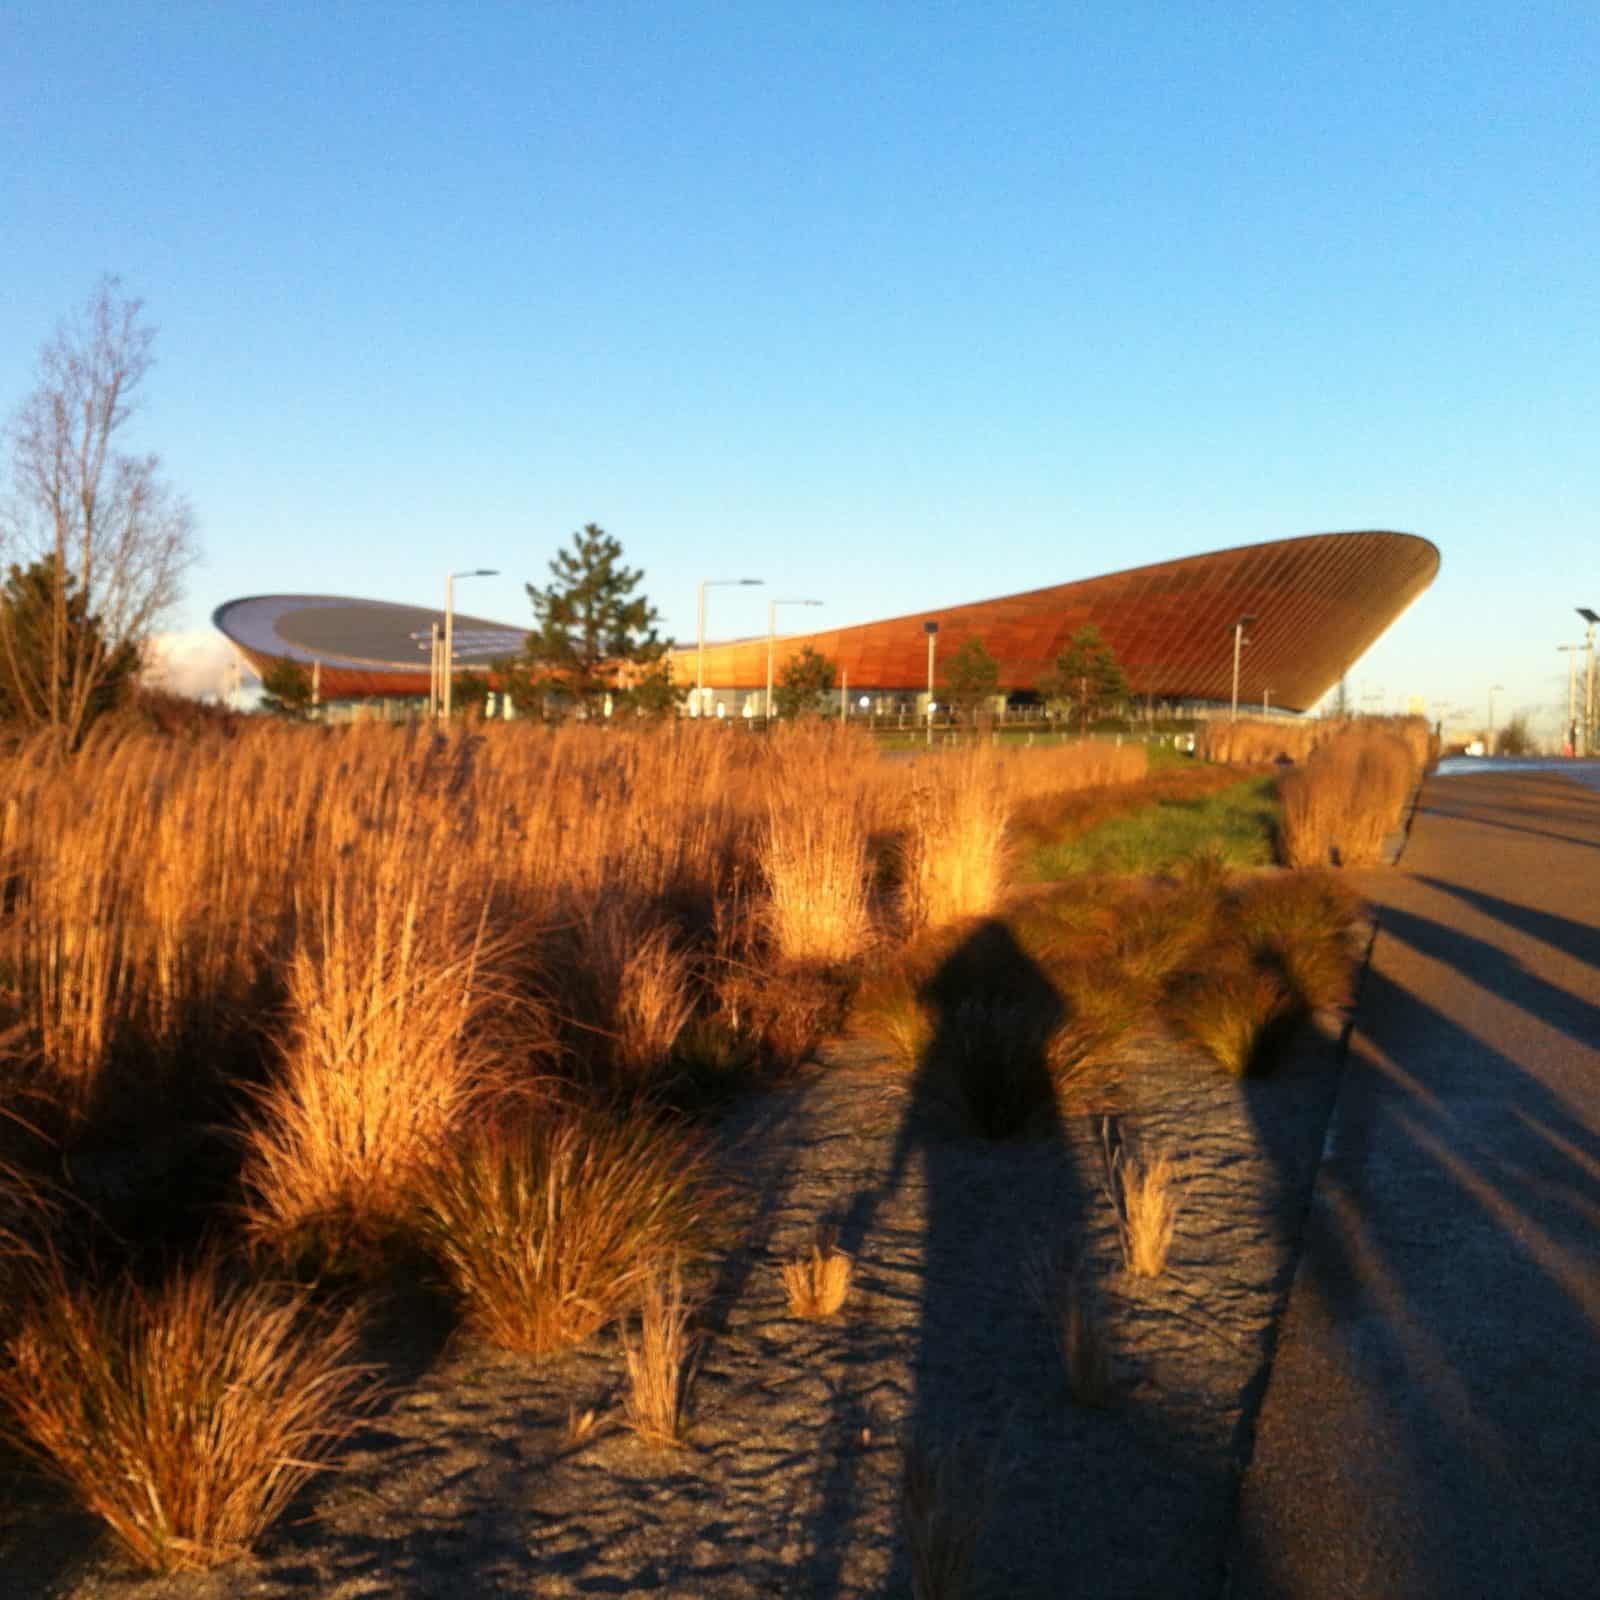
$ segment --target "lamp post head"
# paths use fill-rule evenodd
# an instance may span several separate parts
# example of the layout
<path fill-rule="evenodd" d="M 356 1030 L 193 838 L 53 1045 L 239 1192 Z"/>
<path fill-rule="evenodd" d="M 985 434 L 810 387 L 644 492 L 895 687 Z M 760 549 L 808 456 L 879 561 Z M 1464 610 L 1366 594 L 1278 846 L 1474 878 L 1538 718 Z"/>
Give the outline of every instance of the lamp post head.
<path fill-rule="evenodd" d="M 1592 609 L 1585 607 L 1577 607 L 1577 613 L 1591 626 L 1600 623 L 1600 616 Z"/>
<path fill-rule="evenodd" d="M 940 626 L 939 621 L 925 621 L 923 624 L 923 631 L 931 637 L 939 632 Z"/>
<path fill-rule="evenodd" d="M 1239 617 L 1235 627 L 1242 629 L 1254 625 L 1258 619 L 1255 615 L 1246 614 Z"/>

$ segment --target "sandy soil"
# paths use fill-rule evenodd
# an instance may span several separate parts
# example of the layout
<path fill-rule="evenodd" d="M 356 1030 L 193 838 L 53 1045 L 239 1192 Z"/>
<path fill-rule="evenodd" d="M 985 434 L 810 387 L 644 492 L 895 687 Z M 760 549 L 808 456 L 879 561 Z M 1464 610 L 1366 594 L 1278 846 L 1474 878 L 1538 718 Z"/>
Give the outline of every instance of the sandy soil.
<path fill-rule="evenodd" d="M 1182 1160 L 1185 1206 L 1169 1272 L 1155 1281 L 1123 1273 L 1095 1117 L 1073 1117 L 1031 1142 L 983 1145 L 962 1133 L 871 1045 L 846 1041 L 799 1081 L 737 1105 L 719 1130 L 731 1167 L 751 1184 L 753 1224 L 741 1249 L 704 1284 L 704 1341 L 686 1449 L 645 1448 L 620 1424 L 620 1353 L 614 1339 L 540 1367 L 446 1336 L 447 1320 L 421 1300 L 394 1306 L 390 1330 L 398 1373 L 392 1398 L 249 1562 L 205 1577 L 142 1579 L 46 1486 L 11 1480 L 0 1533 L 0 1592 L 17 1600 L 218 1600 L 234 1596 L 568 1596 L 649 1593 L 690 1596 L 861 1596 L 909 1592 L 897 1510 L 907 1442 L 968 1443 L 967 1494 L 987 1506 L 972 1590 L 981 1595 L 1218 1595 L 1236 1495 L 1335 1088 L 1342 1018 L 1322 1017 L 1272 1078 L 1238 1084 L 1172 1039 L 1144 1038 L 1124 1053 L 1118 1125 L 1129 1143 Z M 1031 1263 L 1060 1250 L 1078 1259 L 1097 1285 L 1117 1363 L 1118 1402 L 1104 1411 L 1073 1404 L 1048 1325 L 1028 1287 Z M 832 1223 L 859 1264 L 853 1296 L 837 1320 L 807 1323 L 787 1316 L 776 1264 L 807 1246 L 818 1223 Z M 597 1436 L 577 1450 L 563 1445 L 568 1414 L 593 1407 L 602 1413 Z"/>

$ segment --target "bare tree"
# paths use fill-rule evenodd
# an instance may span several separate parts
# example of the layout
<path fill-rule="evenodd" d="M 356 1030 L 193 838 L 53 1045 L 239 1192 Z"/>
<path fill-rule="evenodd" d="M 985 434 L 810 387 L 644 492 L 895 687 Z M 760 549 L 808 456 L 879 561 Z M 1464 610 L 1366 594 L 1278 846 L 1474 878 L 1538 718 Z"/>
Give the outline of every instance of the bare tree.
<path fill-rule="evenodd" d="M 192 515 L 186 500 L 163 479 L 158 457 L 120 452 L 116 439 L 137 408 L 139 388 L 151 368 L 154 331 L 141 320 L 142 301 L 123 296 L 118 279 L 106 278 L 40 352 L 36 386 L 17 412 L 11 428 L 12 478 L 0 528 L 4 559 L 14 566 L 45 564 L 51 589 L 47 616 L 30 624 L 15 608 L 0 607 L 0 669 L 8 678 L 15 714 L 30 726 L 52 729 L 68 748 L 79 740 L 110 676 L 131 652 L 143 653 L 158 623 L 180 596 L 182 577 L 195 558 Z M 47 634 L 24 636 L 30 626 Z"/>

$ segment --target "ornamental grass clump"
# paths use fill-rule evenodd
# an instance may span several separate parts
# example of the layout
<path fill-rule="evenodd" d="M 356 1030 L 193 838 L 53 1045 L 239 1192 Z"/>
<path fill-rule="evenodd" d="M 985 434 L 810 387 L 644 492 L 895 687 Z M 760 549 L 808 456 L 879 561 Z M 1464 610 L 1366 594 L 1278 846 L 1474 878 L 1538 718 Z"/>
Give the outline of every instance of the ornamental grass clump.
<path fill-rule="evenodd" d="M 335 1257 L 379 1237 L 395 1226 L 408 1207 L 413 1182 L 472 1111 L 482 1106 L 495 1088 L 496 1059 L 481 1030 L 488 1004 L 482 969 L 485 949 L 481 922 L 465 927 L 432 909 L 420 884 L 380 880 L 368 889 L 331 888 L 315 935 L 295 952 L 288 977 L 290 1026 L 280 1073 L 259 1094 L 258 1116 L 247 1137 L 244 1173 L 249 1228 L 256 1239 L 289 1249 L 314 1244 Z"/>
<path fill-rule="evenodd" d="M 913 1600 L 959 1600 L 968 1593 L 977 1545 L 986 1522 L 993 1493 L 993 1468 L 969 1443 L 961 1439 L 939 1447 L 914 1439 L 907 1449 L 902 1486 L 901 1515 L 908 1556 Z"/>
<path fill-rule="evenodd" d="M 837 1314 L 847 1300 L 855 1263 L 849 1254 L 837 1248 L 836 1234 L 824 1228 L 818 1235 L 807 1253 L 784 1262 L 779 1267 L 790 1315 L 807 1319 L 826 1319 Z"/>
<path fill-rule="evenodd" d="M 1354 866 L 1378 861 L 1386 838 L 1401 824 L 1403 808 L 1421 772 L 1413 741 L 1384 726 L 1366 728 L 1356 725 L 1319 747 L 1303 766 L 1287 773 L 1278 787 L 1282 806 L 1281 843 L 1285 862 L 1292 867 Z"/>
<path fill-rule="evenodd" d="M 666 1262 L 704 1255 L 721 1235 L 728 1204 L 701 1143 L 671 1121 L 633 1109 L 621 1117 L 586 1108 L 553 1107 L 506 1119 L 460 1137 L 419 1183 L 412 1222 L 420 1240 L 434 1257 L 472 1326 L 494 1344 L 540 1358 L 581 1342 L 637 1305 L 648 1281 Z"/>
<path fill-rule="evenodd" d="M 212 1256 L 152 1292 L 125 1281 L 105 1290 L 73 1286 L 55 1262 L 44 1269 L 0 1370 L 0 1392 L 26 1448 L 102 1522 L 135 1561 L 154 1572 L 209 1568 L 246 1554 L 355 1423 L 375 1387 L 369 1370 L 353 1362 L 359 1330 L 355 1314 L 330 1315 L 313 1312 L 307 1290 L 236 1279 Z"/>
<path fill-rule="evenodd" d="M 923 758 L 908 800 L 902 881 L 904 921 L 909 929 L 936 927 L 990 914 L 1000 902 L 1006 881 L 1009 804 L 1002 764 L 987 747 L 974 747 L 951 756 Z"/>
<path fill-rule="evenodd" d="M 1257 963 L 1280 972 L 1298 1007 L 1307 1012 L 1347 1005 L 1356 963 L 1349 938 L 1359 915 L 1359 900 L 1328 871 L 1301 871 L 1261 879 L 1242 888 L 1230 908 L 1229 919 Z"/>
<path fill-rule="evenodd" d="M 1262 1072 L 1270 1065 L 1275 1046 L 1291 1027 L 1297 1013 L 1293 998 L 1279 973 L 1253 966 L 1189 974 L 1169 1002 L 1169 1013 L 1178 1028 L 1233 1076 L 1240 1077 Z"/>
<path fill-rule="evenodd" d="M 642 1443 L 670 1448 L 684 1442 L 687 1398 L 699 1350 L 699 1339 L 690 1326 L 694 1308 L 687 1302 L 677 1261 L 653 1271 L 645 1282 L 640 1304 L 637 1340 L 624 1323 L 620 1331 L 628 1383 L 624 1396 L 624 1412 L 630 1427 Z"/>

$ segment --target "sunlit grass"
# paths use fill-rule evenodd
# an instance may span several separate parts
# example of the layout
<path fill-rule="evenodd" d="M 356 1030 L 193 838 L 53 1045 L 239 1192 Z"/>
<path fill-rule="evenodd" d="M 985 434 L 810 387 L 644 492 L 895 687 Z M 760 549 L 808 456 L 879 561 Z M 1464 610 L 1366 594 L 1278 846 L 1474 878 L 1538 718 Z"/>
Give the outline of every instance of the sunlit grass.
<path fill-rule="evenodd" d="M 1049 882 L 1078 874 L 1156 874 L 1172 872 L 1198 853 L 1213 852 L 1231 869 L 1271 865 L 1279 813 L 1273 777 L 1259 775 L 1206 796 L 1162 798 L 1133 812 L 1095 824 L 1079 837 L 1037 846 L 1026 858 L 1022 876 Z"/>

